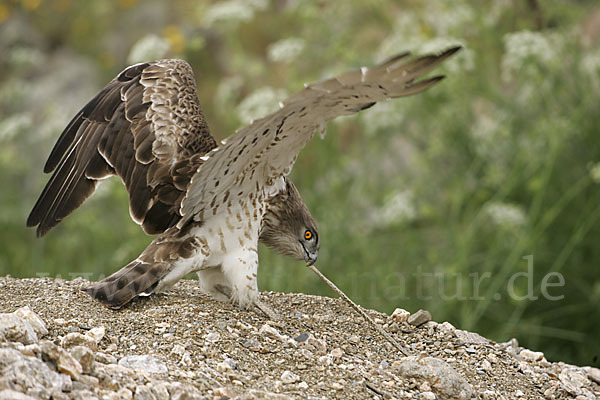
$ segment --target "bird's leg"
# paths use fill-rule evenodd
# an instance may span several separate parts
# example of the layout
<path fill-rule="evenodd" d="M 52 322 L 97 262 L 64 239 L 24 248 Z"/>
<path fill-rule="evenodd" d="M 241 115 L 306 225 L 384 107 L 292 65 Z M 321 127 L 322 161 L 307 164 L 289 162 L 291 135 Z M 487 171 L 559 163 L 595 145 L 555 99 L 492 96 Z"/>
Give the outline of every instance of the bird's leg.
<path fill-rule="evenodd" d="M 215 287 L 216 290 L 220 290 L 224 295 L 226 292 L 232 303 L 234 303 L 244 309 L 255 307 L 269 318 L 275 320 L 279 319 L 277 313 L 270 307 L 261 301 L 257 283 L 258 257 L 257 249 L 244 247 L 238 251 L 228 254 L 224 259 L 221 265 L 221 268 L 226 284 L 222 285 L 226 289 Z"/>
<path fill-rule="evenodd" d="M 252 305 L 259 310 L 264 314 L 271 320 L 275 321 L 280 319 L 279 315 L 269 306 L 263 302 L 257 297 Z M 230 287 L 220 284 L 214 285 L 214 290 L 219 292 L 223 295 L 230 299 L 231 299 L 232 295 L 232 291 Z"/>

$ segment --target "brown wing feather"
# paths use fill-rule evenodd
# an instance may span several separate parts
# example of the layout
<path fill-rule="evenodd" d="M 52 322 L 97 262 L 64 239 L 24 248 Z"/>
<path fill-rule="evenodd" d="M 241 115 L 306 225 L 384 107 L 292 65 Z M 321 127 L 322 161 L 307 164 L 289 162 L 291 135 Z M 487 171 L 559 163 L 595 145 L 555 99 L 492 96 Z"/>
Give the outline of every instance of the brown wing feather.
<path fill-rule="evenodd" d="M 437 55 L 428 55 L 406 62 L 406 54 L 399 55 L 373 68 L 364 68 L 342 74 L 334 78 L 311 84 L 287 99 L 279 110 L 261 119 L 255 121 L 225 140 L 223 144 L 206 155 L 204 164 L 193 177 L 181 206 L 182 217 L 177 226 L 183 226 L 189 221 L 202 219 L 209 212 L 214 215 L 223 211 L 226 205 L 236 202 L 279 177 L 289 174 L 299 152 L 313 136 L 315 132 L 327 122 L 339 116 L 353 114 L 383 100 L 411 95 L 425 90 L 440 81 L 443 77 L 436 77 L 415 81 L 458 51 L 461 47 L 453 47 Z"/>
<path fill-rule="evenodd" d="M 161 60 L 151 63 L 139 64 L 126 69 L 115 78 L 76 114 L 57 141 L 44 167 L 44 172 L 53 174 L 28 217 L 27 226 L 37 226 L 37 236 L 42 236 L 78 207 L 94 192 L 99 180 L 114 175 L 120 176 L 129 192 L 131 217 L 149 234 L 161 233 L 179 220 L 179 205 L 191 176 L 201 161 L 195 154 L 203 154 L 217 146 L 210 134 L 199 105 L 192 70 L 186 62 L 181 60 Z M 173 164 L 188 165 L 186 176 L 172 168 Z"/>

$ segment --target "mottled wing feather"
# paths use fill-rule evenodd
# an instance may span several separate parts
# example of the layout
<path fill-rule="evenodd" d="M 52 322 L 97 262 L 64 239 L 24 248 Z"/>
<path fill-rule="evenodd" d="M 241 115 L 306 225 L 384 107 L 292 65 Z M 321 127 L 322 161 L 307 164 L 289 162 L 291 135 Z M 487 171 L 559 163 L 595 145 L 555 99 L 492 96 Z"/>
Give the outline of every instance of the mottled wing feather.
<path fill-rule="evenodd" d="M 37 226 L 38 236 L 43 235 L 83 203 L 94 191 L 99 180 L 115 175 L 121 177 L 129 193 L 131 217 L 149 234 L 161 233 L 176 222 L 179 218 L 180 203 L 192 174 L 203 161 L 195 155 L 204 153 L 217 146 L 210 134 L 200 108 L 192 70 L 186 62 L 181 60 L 161 60 L 154 62 L 135 65 L 124 70 L 94 97 L 70 122 L 56 143 L 44 167 L 44 172 L 53 173 L 27 220 L 27 226 Z M 179 172 L 172 170 L 173 165 L 178 165 Z M 187 176 L 181 175 L 183 170 L 188 172 Z"/>
<path fill-rule="evenodd" d="M 415 81 L 419 77 L 427 73 L 461 48 L 455 47 L 436 55 L 429 55 L 405 62 L 407 54 L 399 55 L 375 67 L 345 73 L 334 78 L 311 84 L 284 101 L 281 108 L 267 117 L 255 121 L 229 138 L 224 143 L 207 154 L 204 162 L 193 177 L 181 207 L 182 218 L 178 225 L 182 226 L 189 220 L 201 220 L 209 214 L 218 214 L 235 202 L 248 196 L 259 188 L 290 172 L 299 152 L 323 124 L 339 116 L 350 115 L 386 99 L 411 95 L 425 90 L 441 80 L 441 76 Z"/>

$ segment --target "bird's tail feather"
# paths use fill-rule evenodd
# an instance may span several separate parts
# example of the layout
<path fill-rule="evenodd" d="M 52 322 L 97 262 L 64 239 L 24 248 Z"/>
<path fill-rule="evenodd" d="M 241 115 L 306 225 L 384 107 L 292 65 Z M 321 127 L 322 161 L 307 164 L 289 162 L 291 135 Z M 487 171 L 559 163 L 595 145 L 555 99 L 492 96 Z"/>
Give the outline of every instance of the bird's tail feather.
<path fill-rule="evenodd" d="M 108 277 L 98 282 L 83 289 L 87 293 L 96 299 L 106 304 L 110 307 L 116 309 L 120 308 L 137 296 L 152 293 L 168 269 L 168 264 L 162 263 L 152 263 L 146 262 L 138 258 Z"/>

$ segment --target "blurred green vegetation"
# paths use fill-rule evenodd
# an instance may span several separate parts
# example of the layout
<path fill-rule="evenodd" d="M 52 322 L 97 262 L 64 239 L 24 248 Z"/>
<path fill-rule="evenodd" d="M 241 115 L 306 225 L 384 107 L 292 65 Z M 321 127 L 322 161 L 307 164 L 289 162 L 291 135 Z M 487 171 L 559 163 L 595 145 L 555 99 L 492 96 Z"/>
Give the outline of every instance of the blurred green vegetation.
<path fill-rule="evenodd" d="M 596 0 L 510 1 L 479 2 L 475 0 L 307 2 L 289 0 L 157 1 L 0 0 L 0 273 L 18 277 L 53 276 L 99 279 L 135 258 L 150 240 L 129 218 L 126 193 L 116 177 L 104 183 L 90 200 L 42 240 L 24 223 L 47 178 L 40 172 L 52 145 L 74 113 L 125 65 L 154 58 L 179 57 L 188 60 L 195 69 L 200 98 L 214 135 L 221 140 L 250 119 L 275 109 L 279 100 L 308 83 L 409 50 L 422 54 L 459 42 L 466 48 L 440 69 L 449 78 L 425 94 L 377 105 L 355 117 L 335 120 L 324 140 L 313 140 L 301 154 L 292 175 L 321 229 L 320 269 L 363 306 L 390 312 L 397 307 L 430 310 L 435 318 L 501 341 L 516 337 L 522 345 L 545 352 L 548 359 L 598 366 L 600 351 L 600 283 L 597 265 L 600 259 L 600 8 Z M 332 295 L 328 288 L 299 263 L 261 248 L 260 289 Z M 560 283 L 560 277 L 552 272 L 563 274 L 564 285 L 544 288 L 543 283 Z"/>

